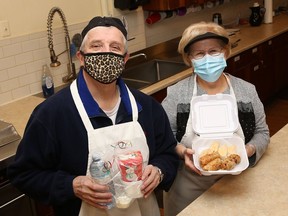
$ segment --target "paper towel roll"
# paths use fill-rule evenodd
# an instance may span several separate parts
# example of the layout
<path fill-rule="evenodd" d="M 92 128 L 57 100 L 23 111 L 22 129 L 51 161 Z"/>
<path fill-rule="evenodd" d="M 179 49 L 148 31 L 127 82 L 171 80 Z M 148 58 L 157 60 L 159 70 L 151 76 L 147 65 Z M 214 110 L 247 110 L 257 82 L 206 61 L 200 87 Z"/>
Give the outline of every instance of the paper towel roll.
<path fill-rule="evenodd" d="M 266 10 L 265 14 L 264 15 L 264 23 L 272 23 L 273 21 L 273 0 L 264 0 L 264 6 Z"/>

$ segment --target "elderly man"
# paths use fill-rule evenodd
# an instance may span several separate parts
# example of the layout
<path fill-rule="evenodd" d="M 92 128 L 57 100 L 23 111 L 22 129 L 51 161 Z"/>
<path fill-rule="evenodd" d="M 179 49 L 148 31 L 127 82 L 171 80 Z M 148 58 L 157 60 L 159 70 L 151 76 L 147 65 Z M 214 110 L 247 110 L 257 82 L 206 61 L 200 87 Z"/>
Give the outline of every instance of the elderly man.
<path fill-rule="evenodd" d="M 165 112 L 155 100 L 137 90 L 128 88 L 120 77 L 129 56 L 127 49 L 127 32 L 125 27 L 119 19 L 111 17 L 94 17 L 82 31 L 83 42 L 77 55 L 81 65 L 81 69 L 77 78 L 70 87 L 47 99 L 34 110 L 27 125 L 23 138 L 19 146 L 14 162 L 9 168 L 9 173 L 12 183 L 21 190 L 36 200 L 52 205 L 56 215 L 89 215 L 159 215 L 159 210 L 155 196 L 153 192 L 156 187 L 168 191 L 175 178 L 178 164 L 178 157 L 175 152 L 176 143 Z M 115 193 L 109 185 L 100 183 L 92 178 L 89 168 L 91 163 L 95 156 L 100 157 L 109 165 L 110 178 L 120 177 L 117 174 L 117 155 L 123 153 L 124 146 L 128 151 L 140 152 L 142 161 L 140 165 L 141 173 L 134 171 L 139 176 L 133 188 L 135 193 L 139 188 L 140 196 L 134 197 L 129 205 L 124 209 L 114 207 L 110 209 Z"/>

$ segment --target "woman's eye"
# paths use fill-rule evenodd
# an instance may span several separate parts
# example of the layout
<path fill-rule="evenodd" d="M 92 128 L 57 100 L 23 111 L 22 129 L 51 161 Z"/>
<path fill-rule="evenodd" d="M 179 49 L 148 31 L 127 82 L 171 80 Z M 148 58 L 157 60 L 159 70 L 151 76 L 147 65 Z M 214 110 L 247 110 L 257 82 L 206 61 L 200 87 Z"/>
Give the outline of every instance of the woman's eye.
<path fill-rule="evenodd" d="M 208 53 L 213 54 L 218 53 L 218 50 L 210 50 L 210 52 Z"/>
<path fill-rule="evenodd" d="M 206 54 L 203 52 L 196 52 L 194 55 L 194 56 L 199 57 L 204 56 Z"/>

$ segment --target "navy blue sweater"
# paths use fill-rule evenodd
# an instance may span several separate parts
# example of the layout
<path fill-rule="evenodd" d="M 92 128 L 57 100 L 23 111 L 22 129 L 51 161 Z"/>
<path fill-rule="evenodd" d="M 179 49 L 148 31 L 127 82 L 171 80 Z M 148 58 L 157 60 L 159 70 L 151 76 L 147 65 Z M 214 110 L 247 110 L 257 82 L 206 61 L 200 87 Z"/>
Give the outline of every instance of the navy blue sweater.
<path fill-rule="evenodd" d="M 78 215 L 82 201 L 74 195 L 72 184 L 73 179 L 77 176 L 86 174 L 88 151 L 88 146 L 87 133 L 75 105 L 69 88 L 66 88 L 46 100 L 35 108 L 27 124 L 23 137 L 16 153 L 15 160 L 8 168 L 8 174 L 12 183 L 19 189 L 36 200 L 52 205 L 56 215 Z M 160 104 L 151 97 L 144 94 L 137 90 L 130 89 L 140 107 L 138 120 L 146 136 L 150 152 L 149 159 L 149 164 L 157 166 L 161 169 L 164 174 L 164 179 L 157 188 L 168 191 L 176 175 L 178 163 L 178 157 L 175 152 L 176 141 L 171 130 L 168 118 Z M 131 112 L 127 108 L 126 96 L 121 91 L 121 102 L 116 120 L 116 124 L 127 122 L 132 120 Z M 111 119 L 110 120 L 100 108 L 90 119 L 95 129 L 109 125 L 113 125 Z M 119 85 L 123 85 L 121 79 Z"/>

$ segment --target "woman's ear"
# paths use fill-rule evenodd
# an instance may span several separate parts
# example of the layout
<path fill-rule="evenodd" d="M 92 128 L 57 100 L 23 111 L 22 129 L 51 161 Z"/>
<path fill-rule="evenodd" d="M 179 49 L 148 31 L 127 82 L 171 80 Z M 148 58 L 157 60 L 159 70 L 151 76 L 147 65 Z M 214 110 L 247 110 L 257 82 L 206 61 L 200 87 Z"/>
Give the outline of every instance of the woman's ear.
<path fill-rule="evenodd" d="M 224 48 L 225 52 L 224 50 L 224 57 L 226 61 L 230 55 L 231 51 L 230 50 L 230 46 L 231 46 L 229 42 Z"/>

